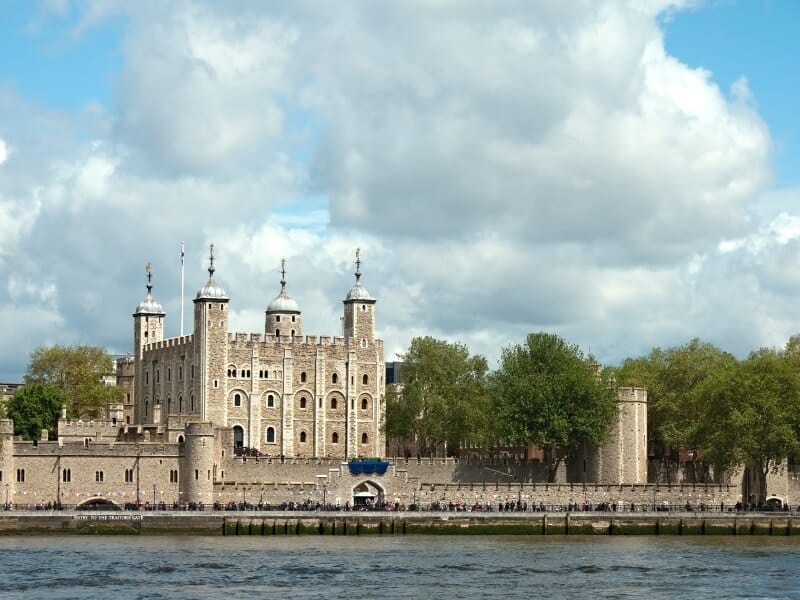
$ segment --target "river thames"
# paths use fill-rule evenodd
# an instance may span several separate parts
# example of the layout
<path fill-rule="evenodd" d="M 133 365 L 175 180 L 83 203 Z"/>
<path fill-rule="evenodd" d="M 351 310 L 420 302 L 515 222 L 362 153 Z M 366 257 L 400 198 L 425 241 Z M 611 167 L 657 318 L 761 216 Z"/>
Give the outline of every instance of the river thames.
<path fill-rule="evenodd" d="M 436 600 L 468 598 L 800 598 L 800 538 L 711 538 L 639 537 L 407 536 L 226 538 L 222 537 L 52 537 L 0 537 L 0 598 L 104 600 L 108 599 L 365 598 L 432 598 Z"/>

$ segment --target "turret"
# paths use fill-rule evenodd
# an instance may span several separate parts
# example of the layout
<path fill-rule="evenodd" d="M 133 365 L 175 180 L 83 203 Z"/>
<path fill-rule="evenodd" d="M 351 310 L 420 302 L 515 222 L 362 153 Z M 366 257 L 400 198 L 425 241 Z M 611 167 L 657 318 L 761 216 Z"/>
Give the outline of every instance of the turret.
<path fill-rule="evenodd" d="M 265 334 L 279 336 L 298 337 L 302 335 L 302 329 L 301 312 L 296 301 L 289 296 L 286 291 L 285 266 L 285 259 L 281 259 L 281 291 L 269 304 L 266 310 L 265 329 Z"/>
<path fill-rule="evenodd" d="M 181 468 L 181 481 L 182 501 L 209 504 L 213 503 L 213 488 L 214 438 L 214 428 L 212 423 L 206 422 L 187 424 L 185 431 L 186 435 L 184 444 Z"/>
<path fill-rule="evenodd" d="M 0 419 L 0 473 L 5 484 L 0 490 L 5 494 L 0 501 L 7 505 L 14 503 L 14 498 L 16 477 L 14 455 L 13 421 L 9 419 Z"/>
<path fill-rule="evenodd" d="M 225 399 L 226 389 L 225 370 L 227 362 L 228 308 L 229 298 L 223 288 L 214 279 L 214 245 L 211 243 L 209 261 L 209 279 L 198 291 L 194 300 L 194 355 L 196 363 L 190 367 L 190 375 L 194 374 L 195 387 L 199 392 L 199 398 L 194 398 L 199 404 L 199 411 L 201 419 L 212 421 L 218 425 L 224 425 L 226 421 L 226 404 Z"/>
<path fill-rule="evenodd" d="M 164 322 L 165 313 L 162 305 L 155 300 L 152 294 L 152 267 L 149 262 L 145 268 L 147 276 L 147 294 L 137 307 L 133 315 L 134 321 L 134 420 L 138 423 L 151 422 L 150 408 L 153 403 L 153 391 L 154 381 L 152 375 L 145 376 L 144 349 L 146 345 L 163 340 Z"/>
<path fill-rule="evenodd" d="M 360 279 L 361 275 L 360 270 L 361 261 L 360 256 L 360 249 L 356 249 L 356 260 L 355 283 L 344 298 L 344 329 L 343 334 L 346 339 L 354 338 L 356 344 L 363 346 L 374 339 L 374 327 L 375 317 L 374 310 L 376 301 L 365 288 L 361 286 Z"/>

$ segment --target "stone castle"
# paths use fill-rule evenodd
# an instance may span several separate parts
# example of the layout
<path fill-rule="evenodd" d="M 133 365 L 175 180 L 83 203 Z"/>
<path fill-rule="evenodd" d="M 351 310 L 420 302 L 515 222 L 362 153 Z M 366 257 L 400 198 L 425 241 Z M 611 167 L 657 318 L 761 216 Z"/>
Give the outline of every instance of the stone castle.
<path fill-rule="evenodd" d="M 741 499 L 741 487 L 720 484 L 703 488 L 648 483 L 647 394 L 643 389 L 620 389 L 618 417 L 603 448 L 583 448 L 548 484 L 548 465 L 532 462 L 438 459 L 391 459 L 384 475 L 353 467 L 348 460 L 384 455 L 385 373 L 383 342 L 375 337 L 376 301 L 361 284 L 360 255 L 356 253 L 355 281 L 343 300 L 342 336 L 302 335 L 302 314 L 296 301 L 288 295 L 283 262 L 280 293 L 266 307 L 264 333 L 228 332 L 229 296 L 216 280 L 212 245 L 207 280 L 195 296 L 192 334 L 164 339 L 165 309 L 154 299 L 151 268 L 147 268 L 147 292 L 133 314 L 134 355 L 118 362 L 118 384 L 126 387 L 123 404 L 109 406 L 105 421 L 69 421 L 62 412 L 56 440 L 23 441 L 13 436 L 13 422 L 0 419 L 0 499 L 4 492 L 6 505 L 168 504 L 173 505 L 317 503 L 345 505 L 376 502 L 407 505 L 419 503 L 490 504 L 513 501 L 527 504 L 608 503 L 732 504 Z"/>

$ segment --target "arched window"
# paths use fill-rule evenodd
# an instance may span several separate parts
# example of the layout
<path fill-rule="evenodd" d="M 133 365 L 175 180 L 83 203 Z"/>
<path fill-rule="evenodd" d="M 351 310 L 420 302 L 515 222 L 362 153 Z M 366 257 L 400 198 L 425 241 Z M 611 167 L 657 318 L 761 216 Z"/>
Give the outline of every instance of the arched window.
<path fill-rule="evenodd" d="M 190 397 L 190 412 L 194 412 L 195 410 L 195 406 L 193 393 Z"/>
<path fill-rule="evenodd" d="M 331 398 L 331 404 L 330 408 L 333 410 L 337 409 L 337 399 L 338 398 L 335 397 Z"/>
<path fill-rule="evenodd" d="M 185 440 L 183 435 L 179 435 L 177 439 L 178 444 L 183 444 Z"/>
<path fill-rule="evenodd" d="M 364 374 L 362 378 L 362 383 L 367 386 L 369 379 L 367 374 Z"/>
<path fill-rule="evenodd" d="M 237 392 L 234 396 L 234 406 L 239 407 L 241 406 L 241 395 L 238 393 Z"/>
<path fill-rule="evenodd" d="M 361 439 L 361 443 L 363 444 L 367 444 L 368 442 L 368 434 L 366 433 L 362 433 Z"/>
<path fill-rule="evenodd" d="M 272 427 L 268 427 L 266 431 L 266 443 L 275 443 L 275 429 Z"/>
<path fill-rule="evenodd" d="M 333 432 L 332 435 L 331 440 L 333 444 L 337 444 L 339 439 L 339 436 L 337 432 Z"/>
<path fill-rule="evenodd" d="M 305 397 L 301 397 L 300 400 L 300 409 L 305 409 L 306 407 L 306 399 Z"/>
<path fill-rule="evenodd" d="M 274 395 L 270 393 L 267 397 L 266 402 L 266 406 L 269 408 L 273 408 L 275 404 L 274 401 Z"/>
<path fill-rule="evenodd" d="M 244 445 L 244 430 L 241 426 L 237 425 L 233 427 L 234 448 L 242 448 Z"/>
<path fill-rule="evenodd" d="M 361 409 L 363 410 L 367 410 L 368 406 L 368 402 L 367 398 L 362 398 L 361 403 Z"/>
<path fill-rule="evenodd" d="M 300 434 L 300 442 L 305 444 L 307 436 L 305 431 L 301 431 Z"/>
<path fill-rule="evenodd" d="M 332 382 L 333 384 L 337 384 L 338 382 L 338 375 L 337 373 L 333 373 L 332 376 Z"/>
<path fill-rule="evenodd" d="M 278 337 L 280 336 L 280 332 L 279 329 L 276 329 L 275 332 L 275 336 Z"/>
<path fill-rule="evenodd" d="M 148 416 L 149 414 L 149 402 L 147 401 L 145 401 L 144 406 L 144 412 L 145 416 Z"/>
<path fill-rule="evenodd" d="M 179 396 L 178 401 L 178 411 L 179 413 L 183 413 L 183 400 L 182 396 Z"/>
<path fill-rule="evenodd" d="M 307 377 L 306 372 L 301 372 L 300 379 L 301 383 L 305 383 L 307 381 Z"/>

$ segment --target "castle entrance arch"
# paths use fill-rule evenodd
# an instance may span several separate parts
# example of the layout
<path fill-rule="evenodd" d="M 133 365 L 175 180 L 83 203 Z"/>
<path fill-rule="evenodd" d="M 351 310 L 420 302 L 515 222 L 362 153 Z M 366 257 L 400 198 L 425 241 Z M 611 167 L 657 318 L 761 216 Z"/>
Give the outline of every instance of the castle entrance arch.
<path fill-rule="evenodd" d="M 238 425 L 233 427 L 233 432 L 234 450 L 243 448 L 244 444 L 244 431 L 242 427 Z"/>
<path fill-rule="evenodd" d="M 366 480 L 353 487 L 352 494 L 352 505 L 358 507 L 369 507 L 385 503 L 385 491 L 383 487 L 375 482 L 370 480 Z"/>
<path fill-rule="evenodd" d="M 105 498 L 94 497 L 76 505 L 76 510 L 86 510 L 117 511 L 121 510 L 120 506 L 112 501 Z"/>

